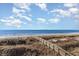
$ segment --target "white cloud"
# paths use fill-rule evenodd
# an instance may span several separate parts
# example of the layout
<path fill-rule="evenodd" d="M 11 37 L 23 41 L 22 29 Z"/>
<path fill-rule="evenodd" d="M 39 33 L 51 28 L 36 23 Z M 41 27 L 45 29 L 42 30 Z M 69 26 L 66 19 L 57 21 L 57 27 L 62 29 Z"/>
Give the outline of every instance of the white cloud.
<path fill-rule="evenodd" d="M 54 9 L 49 12 L 54 14 L 55 13 L 56 13 L 56 17 L 70 17 L 74 18 L 75 20 L 75 15 L 79 15 L 79 8 L 75 7 L 73 8 L 68 8 L 67 10 L 61 9 Z M 57 15 L 58 15 L 59 16 L 57 16 Z M 72 17 L 72 16 L 73 16 L 74 17 Z M 78 17 L 77 16 L 77 18 L 78 18 Z"/>
<path fill-rule="evenodd" d="M 32 14 L 28 14 L 29 17 L 32 17 Z"/>
<path fill-rule="evenodd" d="M 47 11 L 48 9 L 47 8 L 47 4 L 43 3 L 39 3 L 35 4 L 35 5 L 41 8 L 41 10 Z"/>
<path fill-rule="evenodd" d="M 24 9 L 30 11 L 30 5 L 32 4 L 28 3 L 15 3 L 14 6 L 20 8 L 20 9 Z"/>
<path fill-rule="evenodd" d="M 46 19 L 42 18 L 37 18 L 37 22 L 40 23 L 45 23 L 46 21 Z"/>
<path fill-rule="evenodd" d="M 14 3 L 14 6 L 18 8 L 23 9 L 29 11 L 31 10 L 30 6 L 33 4 L 30 3 Z M 42 9 L 40 10 L 45 10 L 46 12 L 47 8 L 47 4 L 45 3 L 34 3 L 34 5 L 38 6 L 38 7 Z"/>
<path fill-rule="evenodd" d="M 17 16 L 18 17 L 21 19 L 24 19 L 28 21 L 32 21 L 32 19 L 30 17 L 22 15 L 21 13 L 18 13 Z"/>
<path fill-rule="evenodd" d="M 6 22 L 6 25 L 9 26 L 21 27 L 21 21 L 17 19 L 18 20 L 12 20 L 14 21 L 11 20 L 10 22 Z"/>
<path fill-rule="evenodd" d="M 53 19 L 49 19 L 48 22 L 52 23 L 56 23 L 55 24 L 59 22 L 60 22 L 61 19 L 57 18 L 51 18 Z"/>
<path fill-rule="evenodd" d="M 28 16 L 33 16 L 30 14 L 27 16 L 26 16 L 21 13 L 21 12 L 25 13 L 25 10 L 21 10 L 16 8 L 17 7 L 13 7 L 13 12 L 14 16 L 20 18 L 18 19 L 23 19 L 23 18 L 28 21 L 32 21 L 33 20 L 29 17 Z"/>
<path fill-rule="evenodd" d="M 8 20 L 0 19 L 1 22 L 10 22 Z"/>
<path fill-rule="evenodd" d="M 21 17 L 26 19 L 28 21 L 32 21 L 32 19 L 30 17 L 26 16 L 21 16 Z"/>
<path fill-rule="evenodd" d="M 21 25 L 22 21 L 18 19 L 12 18 L 13 19 L 9 18 L 11 19 L 7 18 L 9 19 L 2 19 L 0 20 L 4 25 L 9 26 L 13 26 L 19 28 L 17 27 L 21 27 Z"/>
<path fill-rule="evenodd" d="M 24 10 L 18 9 L 15 7 L 13 7 L 12 12 L 16 14 L 20 13 L 20 12 L 24 13 L 26 11 Z"/>
<path fill-rule="evenodd" d="M 75 15 L 74 18 L 78 20 L 79 20 L 79 15 Z"/>
<path fill-rule="evenodd" d="M 30 5 L 31 7 L 32 3 L 14 3 L 14 6 L 23 10 L 31 11 L 29 10 L 31 10 Z M 41 8 L 41 10 L 47 11 L 48 9 L 47 8 L 47 4 L 45 3 L 34 3 L 34 5 L 39 6 L 37 7 Z"/>
<path fill-rule="evenodd" d="M 73 3 L 64 3 L 65 8 L 66 7 L 70 7 L 68 8 L 73 7 L 77 6 L 77 4 Z"/>
<path fill-rule="evenodd" d="M 17 18 L 22 19 L 29 21 L 30 22 L 33 20 L 29 17 L 33 16 L 30 14 L 27 15 L 29 16 L 23 15 L 26 14 L 26 11 L 31 9 L 30 8 L 29 6 L 32 4 L 28 3 L 16 3 L 15 5 L 14 3 L 13 11 L 12 11 L 15 17 L 19 17 Z M 18 7 L 18 8 L 17 9 L 17 7 Z"/>
<path fill-rule="evenodd" d="M 12 12 L 15 13 L 19 13 L 21 11 L 15 7 L 13 7 Z"/>
<path fill-rule="evenodd" d="M 69 11 L 74 14 L 75 13 L 79 13 L 79 9 L 77 8 L 69 8 Z"/>
<path fill-rule="evenodd" d="M 66 16 L 70 16 L 72 14 L 68 11 L 64 10 L 60 10 L 59 13 L 61 15 Z"/>
<path fill-rule="evenodd" d="M 60 14 L 60 16 L 70 16 L 71 14 L 69 11 L 61 9 L 55 9 L 49 12 L 54 13 Z"/>

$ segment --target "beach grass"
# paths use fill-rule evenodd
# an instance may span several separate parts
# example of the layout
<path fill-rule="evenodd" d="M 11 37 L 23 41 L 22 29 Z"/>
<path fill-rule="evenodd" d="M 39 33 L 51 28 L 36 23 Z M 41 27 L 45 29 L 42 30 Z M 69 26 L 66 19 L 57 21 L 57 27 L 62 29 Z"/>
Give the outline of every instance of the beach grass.
<path fill-rule="evenodd" d="M 10 36 L 8 37 L 4 37 L 0 38 L 0 53 L 1 57 L 2 55 L 6 56 L 4 55 L 11 56 L 22 56 L 27 55 L 25 56 L 30 55 L 28 56 L 33 55 L 42 56 L 46 55 L 46 56 L 50 55 L 53 56 L 54 55 L 52 50 L 47 47 L 48 46 L 43 45 L 40 41 L 33 38 L 34 37 L 36 36 L 11 36 L 13 37 Z M 37 37 L 43 38 L 43 39 L 48 41 L 50 40 L 54 40 L 52 39 L 56 40 L 55 39 L 59 41 L 56 42 L 49 41 L 52 43 L 53 44 L 55 44 L 59 46 L 70 53 L 74 55 L 79 55 L 79 53 L 75 53 L 78 52 L 79 52 L 78 47 L 79 49 L 79 41 L 74 39 L 76 39 L 76 37 L 79 37 L 79 35 L 77 34 L 71 35 L 73 34 L 69 34 L 67 35 L 37 35 Z M 60 41 L 62 39 L 68 39 L 66 40 Z"/>

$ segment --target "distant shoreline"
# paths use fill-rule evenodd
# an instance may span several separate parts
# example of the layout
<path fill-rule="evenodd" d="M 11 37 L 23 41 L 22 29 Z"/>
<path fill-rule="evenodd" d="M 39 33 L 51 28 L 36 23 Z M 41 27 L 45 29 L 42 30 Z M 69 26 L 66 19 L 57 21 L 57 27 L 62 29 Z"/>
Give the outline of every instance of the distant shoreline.
<path fill-rule="evenodd" d="M 0 38 L 11 38 L 14 37 L 12 38 L 19 37 L 25 37 L 38 36 L 79 36 L 79 33 L 58 33 L 54 34 L 41 34 L 29 35 L 8 35 L 0 36 Z"/>

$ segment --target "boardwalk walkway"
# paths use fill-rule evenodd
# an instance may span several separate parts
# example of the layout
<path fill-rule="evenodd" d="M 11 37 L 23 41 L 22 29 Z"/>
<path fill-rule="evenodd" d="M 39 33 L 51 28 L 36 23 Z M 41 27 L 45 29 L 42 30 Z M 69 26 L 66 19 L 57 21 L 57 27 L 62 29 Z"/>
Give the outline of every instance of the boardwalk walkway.
<path fill-rule="evenodd" d="M 53 50 L 54 54 L 53 52 L 53 56 L 55 53 L 56 56 L 60 55 L 61 56 L 73 56 L 73 55 L 63 49 L 57 45 L 56 44 L 52 44 L 52 43 L 46 40 L 39 37 L 32 37 L 32 38 L 40 41 L 40 42 L 48 47 Z"/>

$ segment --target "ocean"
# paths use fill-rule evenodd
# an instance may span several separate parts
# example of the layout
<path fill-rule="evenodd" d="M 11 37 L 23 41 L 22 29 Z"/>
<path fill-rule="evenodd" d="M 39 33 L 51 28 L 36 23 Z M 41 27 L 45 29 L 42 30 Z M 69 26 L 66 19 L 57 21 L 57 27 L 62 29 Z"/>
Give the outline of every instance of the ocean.
<path fill-rule="evenodd" d="M 8 36 L 13 35 L 34 35 L 47 34 L 57 34 L 68 33 L 72 33 L 79 32 L 79 30 L 0 30 L 0 36 L 5 36 L 10 35 Z"/>

